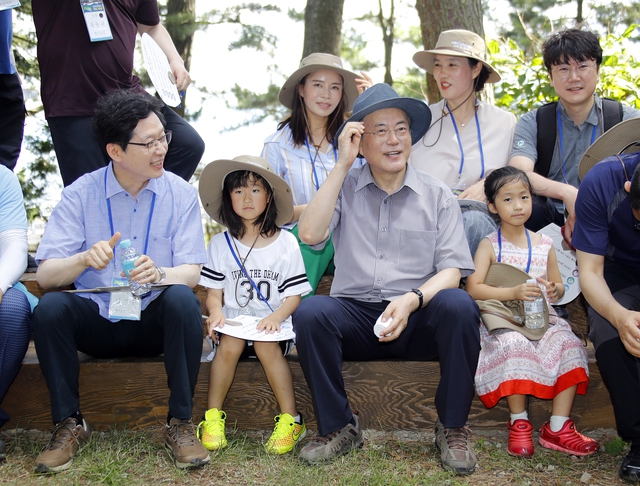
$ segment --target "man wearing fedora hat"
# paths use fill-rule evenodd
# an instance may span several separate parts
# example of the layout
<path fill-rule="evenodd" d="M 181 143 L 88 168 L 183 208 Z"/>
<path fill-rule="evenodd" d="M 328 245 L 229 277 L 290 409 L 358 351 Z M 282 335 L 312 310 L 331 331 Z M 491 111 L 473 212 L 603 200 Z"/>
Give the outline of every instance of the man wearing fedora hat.
<path fill-rule="evenodd" d="M 627 481 L 640 482 L 640 245 L 640 153 L 630 153 L 608 157 L 596 164 L 594 156 L 603 152 L 617 154 L 631 146 L 638 150 L 640 142 L 640 119 L 633 119 L 621 123 L 601 137 L 585 154 L 580 165 L 580 173 L 584 175 L 576 201 L 576 224 L 572 245 L 576 248 L 582 292 L 588 303 L 589 334 L 595 348 L 597 362 L 604 382 L 609 392 L 614 411 L 619 436 L 630 443 L 630 450 L 620 466 L 619 476 Z"/>
<path fill-rule="evenodd" d="M 523 115 L 517 122 L 509 164 L 518 167 L 526 172 L 537 195 L 532 214 L 526 225 L 530 230 L 537 231 L 550 223 L 565 226 L 564 233 L 567 240 L 571 241 L 575 219 L 575 203 L 579 185 L 578 168 L 580 159 L 590 145 L 609 128 L 622 120 L 640 116 L 640 111 L 600 97 L 595 94 L 599 76 L 599 67 L 602 61 L 602 52 L 597 35 L 590 31 L 572 28 L 554 32 L 543 44 L 543 58 L 550 80 L 559 100 Z"/>
<path fill-rule="evenodd" d="M 132 356 L 157 356 L 163 354 L 170 392 L 165 442 L 178 468 L 202 466 L 209 461 L 208 453 L 197 439 L 191 416 L 192 403 L 202 352 L 202 323 L 200 303 L 191 289 L 198 283 L 201 266 L 207 259 L 202 230 L 200 209 L 196 189 L 176 175 L 164 171 L 163 165 L 171 133 L 165 130 L 161 101 L 142 93 L 118 91 L 99 99 L 94 117 L 95 133 L 112 160 L 108 166 L 85 175 L 63 190 L 62 198 L 50 217 L 36 255 L 39 265 L 36 278 L 43 289 L 74 284 L 79 293 L 51 292 L 44 295 L 34 312 L 32 323 L 36 350 L 50 395 L 52 419 L 55 425 L 50 442 L 36 460 L 36 473 L 59 472 L 70 467 L 74 456 L 89 438 L 91 431 L 81 412 L 78 385 L 78 351 L 100 358 Z M 119 290 L 126 281 L 117 244 L 121 238 L 130 240 L 141 253 L 129 278 L 142 284 L 165 284 L 141 297 L 132 298 L 129 287 Z M 110 292 L 97 290 L 105 287 L 116 287 Z"/>
<path fill-rule="evenodd" d="M 443 467 L 461 474 L 472 474 L 476 465 L 467 419 L 474 393 L 473 380 L 479 352 L 479 310 L 469 295 L 458 288 L 460 278 L 473 272 L 473 265 L 465 238 L 460 209 L 453 194 L 443 183 L 407 164 L 412 142 L 423 136 L 430 123 L 430 112 L 426 104 L 416 99 L 399 97 L 388 84 L 377 84 L 365 91 L 356 101 L 353 114 L 338 130 L 339 161 L 299 219 L 299 235 L 305 243 L 321 247 L 333 231 L 336 269 L 330 296 L 314 296 L 302 302 L 293 317 L 300 362 L 311 391 L 320 435 L 301 450 L 301 459 L 311 463 L 328 460 L 364 445 L 360 417 L 351 412 L 342 377 L 342 360 L 368 360 L 385 358 L 440 361 L 441 379 L 435 399 L 438 417 L 436 424 L 436 444 L 440 447 Z M 349 170 L 359 153 L 369 162 L 363 167 Z M 386 327 L 383 332 L 374 334 L 374 325 L 379 318 Z"/>

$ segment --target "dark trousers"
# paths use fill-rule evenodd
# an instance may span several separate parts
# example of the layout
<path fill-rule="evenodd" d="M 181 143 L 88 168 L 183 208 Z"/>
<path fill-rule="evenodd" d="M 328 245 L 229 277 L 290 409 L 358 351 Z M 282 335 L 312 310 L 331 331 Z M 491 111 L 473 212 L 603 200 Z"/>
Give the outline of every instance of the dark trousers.
<path fill-rule="evenodd" d="M 52 117 L 47 119 L 50 128 L 59 167 L 65 188 L 83 175 L 108 165 L 110 159 L 107 154 L 105 148 L 100 145 L 92 129 L 92 117 Z M 164 162 L 164 168 L 188 181 L 195 171 L 203 155 L 205 146 L 204 142 L 195 129 L 169 107 L 165 105 L 163 111 L 166 122 L 166 129 L 173 133 Z"/>
<path fill-rule="evenodd" d="M 27 350 L 31 333 L 31 308 L 26 296 L 21 290 L 11 287 L 5 293 L 0 304 L 0 404 L 4 398 L 12 382 L 19 370 Z M 0 407 L 0 427 L 9 420 L 8 414 Z"/>
<path fill-rule="evenodd" d="M 621 438 L 636 445 L 640 445 L 640 359 L 633 356 L 626 350 L 619 336 L 618 330 L 589 306 L 588 311 L 590 330 L 589 336 L 595 347 L 597 362 L 604 382 L 609 392 L 614 411 L 618 433 Z M 640 311 L 640 272 L 612 262 L 605 258 L 604 277 L 616 301 L 624 307 L 634 311 Z"/>
<path fill-rule="evenodd" d="M 34 341 L 41 368 L 49 390 L 54 424 L 60 422 L 80 409 L 78 385 L 79 364 L 77 350 L 97 358 L 142 357 L 158 356 L 164 352 L 164 362 L 170 391 L 169 414 L 180 419 L 191 418 L 193 397 L 201 359 L 203 334 L 200 303 L 190 288 L 184 285 L 173 285 L 164 290 L 143 312 L 140 321 L 122 320 L 115 323 L 100 316 L 97 304 L 90 300 L 77 295 L 63 292 L 48 293 L 43 296 L 33 314 Z"/>
<path fill-rule="evenodd" d="M 528 230 L 536 232 L 548 225 L 554 223 L 560 227 L 564 226 L 564 215 L 558 211 L 552 199 L 539 196 L 534 196 L 531 216 L 525 225 Z"/>
<path fill-rule="evenodd" d="M 17 72 L 16 74 L 0 74 L 0 164 L 4 165 L 12 171 L 15 167 L 20 152 L 23 137 L 25 114 L 25 108 L 22 89 Z"/>
<path fill-rule="evenodd" d="M 466 423 L 474 393 L 474 379 L 480 348 L 478 307 L 467 293 L 459 289 L 442 290 L 424 307 L 410 316 L 407 326 L 398 339 L 388 343 L 380 343 L 372 331 L 375 322 L 389 302 L 369 303 L 352 299 L 316 296 L 303 300 L 293 316 L 293 324 L 297 339 L 296 344 L 301 365 L 311 393 L 320 435 L 326 435 L 345 426 L 352 418 L 342 374 L 342 361 L 364 361 L 378 359 L 400 359 L 422 361 L 440 359 L 441 378 L 435 399 L 438 416 L 446 427 L 461 427 Z"/>

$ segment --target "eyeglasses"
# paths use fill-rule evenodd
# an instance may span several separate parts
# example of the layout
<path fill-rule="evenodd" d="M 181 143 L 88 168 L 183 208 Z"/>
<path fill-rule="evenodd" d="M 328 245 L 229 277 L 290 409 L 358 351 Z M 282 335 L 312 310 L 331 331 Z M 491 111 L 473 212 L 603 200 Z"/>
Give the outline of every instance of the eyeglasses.
<path fill-rule="evenodd" d="M 165 134 L 157 139 L 154 139 L 147 143 L 128 142 L 128 144 L 137 146 L 146 147 L 149 153 L 152 154 L 161 144 L 164 148 L 168 146 L 172 139 L 172 131 L 166 131 Z"/>
<path fill-rule="evenodd" d="M 591 64 L 584 62 L 578 64 L 574 67 L 567 65 L 563 65 L 559 67 L 551 69 L 559 78 L 565 80 L 570 77 L 571 73 L 575 71 L 580 78 L 584 78 L 588 76 L 592 69 L 596 64 L 595 62 L 591 63 Z"/>
<path fill-rule="evenodd" d="M 409 127 L 401 127 L 394 130 L 390 130 L 385 128 L 381 128 L 373 132 L 362 132 L 365 134 L 370 134 L 375 135 L 378 142 L 382 142 L 387 140 L 393 131 L 398 139 L 403 139 L 407 138 L 410 134 Z"/>

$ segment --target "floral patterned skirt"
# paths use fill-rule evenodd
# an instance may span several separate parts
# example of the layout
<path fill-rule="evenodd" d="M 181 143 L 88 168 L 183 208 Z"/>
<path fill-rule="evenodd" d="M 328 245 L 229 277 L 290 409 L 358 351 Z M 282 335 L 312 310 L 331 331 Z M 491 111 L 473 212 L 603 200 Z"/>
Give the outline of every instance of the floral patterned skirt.
<path fill-rule="evenodd" d="M 503 397 L 515 394 L 531 395 L 544 399 L 551 399 L 561 392 L 577 384 L 577 394 L 586 394 L 588 382 L 588 357 L 580 339 L 573 333 L 568 322 L 554 315 L 549 315 L 550 325 L 547 331 L 539 341 L 531 341 L 519 332 L 505 329 L 489 334 L 484 324 L 480 324 L 481 349 L 475 379 L 476 392 L 485 406 L 491 409 Z"/>

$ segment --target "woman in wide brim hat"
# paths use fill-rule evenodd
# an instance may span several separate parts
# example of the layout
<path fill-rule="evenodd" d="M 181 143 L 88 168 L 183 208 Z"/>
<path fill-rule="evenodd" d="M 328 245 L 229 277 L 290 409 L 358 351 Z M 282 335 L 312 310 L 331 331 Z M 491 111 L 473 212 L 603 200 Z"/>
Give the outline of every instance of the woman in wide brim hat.
<path fill-rule="evenodd" d="M 291 188 L 294 202 L 294 214 L 286 227 L 297 237 L 297 220 L 306 206 L 335 165 L 338 158 L 336 132 L 343 122 L 347 112 L 351 110 L 358 95 L 359 86 L 368 84 L 367 80 L 344 68 L 340 57 L 325 53 L 313 53 L 302 60 L 298 69 L 286 80 L 279 93 L 279 100 L 286 107 L 291 109 L 291 115 L 278 125 L 277 131 L 265 140 L 262 155 L 277 174 L 284 178 Z M 329 242 L 323 251 L 311 250 L 307 245 L 301 245 L 309 280 L 314 290 L 333 258 L 333 245 Z"/>
<path fill-rule="evenodd" d="M 431 105 L 432 124 L 425 136 L 413 146 L 410 161 L 415 167 L 432 175 L 446 184 L 459 198 L 463 212 L 470 248 L 473 253 L 483 235 L 495 230 L 495 226 L 489 217 L 476 211 L 466 214 L 464 208 L 485 208 L 469 201 L 485 201 L 484 190 L 484 179 L 488 173 L 497 168 L 507 165 L 511 151 L 516 119 L 514 115 L 478 99 L 476 94 L 484 89 L 486 84 L 500 81 L 500 76 L 486 58 L 485 42 L 480 36 L 470 31 L 457 29 L 442 32 L 434 49 L 416 52 L 412 59 L 418 66 L 433 75 L 443 100 Z"/>

